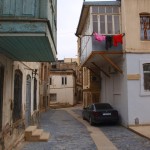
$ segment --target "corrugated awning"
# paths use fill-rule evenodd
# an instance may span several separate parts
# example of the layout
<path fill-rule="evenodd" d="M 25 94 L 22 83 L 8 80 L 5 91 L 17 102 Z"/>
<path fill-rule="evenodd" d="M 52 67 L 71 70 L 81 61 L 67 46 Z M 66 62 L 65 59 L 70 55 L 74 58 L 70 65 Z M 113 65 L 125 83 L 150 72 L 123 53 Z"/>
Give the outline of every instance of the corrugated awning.
<path fill-rule="evenodd" d="M 55 55 L 57 55 L 53 53 L 51 45 L 49 41 L 48 37 L 43 34 L 39 33 L 41 34 L 25 34 L 27 35 L 21 34 L 23 35 L 18 34 L 14 34 L 10 36 L 8 35 L 1 34 L 0 39 L 0 53 L 4 54 L 15 61 L 19 61 L 36 62 L 46 62 L 55 61 Z"/>

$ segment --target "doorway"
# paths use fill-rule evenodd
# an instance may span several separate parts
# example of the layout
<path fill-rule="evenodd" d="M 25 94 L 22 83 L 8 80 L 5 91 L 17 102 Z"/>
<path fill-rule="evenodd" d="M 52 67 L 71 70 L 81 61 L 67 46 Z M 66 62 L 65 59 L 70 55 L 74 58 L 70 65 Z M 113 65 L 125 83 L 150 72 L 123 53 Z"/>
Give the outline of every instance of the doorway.
<path fill-rule="evenodd" d="M 4 66 L 0 64 L 0 131 L 2 131 L 2 124 L 3 110 L 3 90 L 4 76 Z"/>
<path fill-rule="evenodd" d="M 31 122 L 31 76 L 29 75 L 27 75 L 26 84 L 26 105 L 25 120 L 25 124 L 27 128 L 30 124 Z"/>
<path fill-rule="evenodd" d="M 22 114 L 22 73 L 18 68 L 16 71 L 15 69 L 15 73 L 14 86 L 14 100 L 13 115 L 13 123 L 19 120 L 20 118 L 21 120 Z"/>

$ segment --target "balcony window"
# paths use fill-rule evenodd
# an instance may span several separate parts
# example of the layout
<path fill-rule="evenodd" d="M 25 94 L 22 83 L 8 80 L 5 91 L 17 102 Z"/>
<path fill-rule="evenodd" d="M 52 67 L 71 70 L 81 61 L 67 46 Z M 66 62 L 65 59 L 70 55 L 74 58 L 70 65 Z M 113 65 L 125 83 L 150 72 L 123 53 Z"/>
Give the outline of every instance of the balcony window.
<path fill-rule="evenodd" d="M 119 7 L 113 6 L 103 6 L 97 7 L 99 6 L 93 6 L 92 9 L 93 26 L 93 31 L 96 32 L 103 34 L 119 34 L 120 32 L 120 12 Z"/>
<path fill-rule="evenodd" d="M 150 14 L 148 13 L 141 13 L 140 16 L 140 22 L 141 30 L 140 34 L 142 35 L 140 35 L 141 37 L 140 36 L 141 39 L 142 40 L 150 40 Z"/>

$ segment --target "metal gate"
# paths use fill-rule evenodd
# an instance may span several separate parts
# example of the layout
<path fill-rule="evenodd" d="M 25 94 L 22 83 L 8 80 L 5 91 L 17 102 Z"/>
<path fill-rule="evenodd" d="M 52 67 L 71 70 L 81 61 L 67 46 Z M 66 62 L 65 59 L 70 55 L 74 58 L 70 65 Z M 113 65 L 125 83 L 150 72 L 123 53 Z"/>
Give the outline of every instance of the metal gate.
<path fill-rule="evenodd" d="M 21 119 L 22 115 L 22 72 L 20 70 L 16 70 L 15 72 L 14 87 L 14 98 L 13 113 L 13 122 L 15 122 L 20 119 Z"/>
<path fill-rule="evenodd" d="M 30 124 L 31 122 L 31 76 L 29 75 L 27 75 L 26 86 L 26 106 L 25 121 L 26 123 L 25 124 L 27 128 Z"/>
<path fill-rule="evenodd" d="M 4 76 L 4 68 L 0 63 L 0 131 L 2 131 L 2 124 L 3 110 L 3 90 Z"/>

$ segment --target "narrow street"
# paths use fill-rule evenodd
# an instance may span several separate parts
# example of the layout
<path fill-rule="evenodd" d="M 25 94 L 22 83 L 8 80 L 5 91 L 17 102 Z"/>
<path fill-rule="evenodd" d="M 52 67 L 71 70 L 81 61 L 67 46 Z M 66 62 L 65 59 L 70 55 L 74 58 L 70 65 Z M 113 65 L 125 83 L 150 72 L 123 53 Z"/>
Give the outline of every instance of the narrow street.
<path fill-rule="evenodd" d="M 147 139 L 140 136 L 125 128 L 121 126 L 115 125 L 108 126 L 108 125 L 103 126 L 99 125 L 94 126 L 90 126 L 88 122 L 84 120 L 82 120 L 81 112 L 81 108 L 79 107 L 71 107 L 73 108 L 55 109 L 51 109 L 48 111 L 41 114 L 40 123 L 40 128 L 41 128 L 49 132 L 50 132 L 51 135 L 48 142 L 24 142 L 21 147 L 20 149 L 23 150 L 86 150 L 113 150 L 117 149 L 122 150 L 149 150 L 150 148 L 150 141 Z"/>

